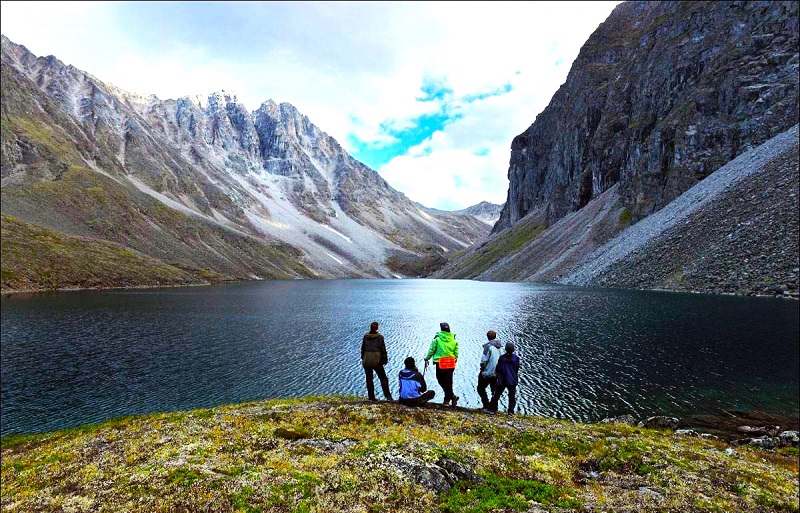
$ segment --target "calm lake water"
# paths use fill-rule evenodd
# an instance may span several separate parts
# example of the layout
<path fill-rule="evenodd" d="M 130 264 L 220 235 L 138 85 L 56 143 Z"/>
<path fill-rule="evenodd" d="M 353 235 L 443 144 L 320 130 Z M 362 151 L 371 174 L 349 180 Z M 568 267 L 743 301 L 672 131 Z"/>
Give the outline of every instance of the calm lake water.
<path fill-rule="evenodd" d="M 502 341 L 514 341 L 521 359 L 519 412 L 588 421 L 629 413 L 639 417 L 653 414 L 684 415 L 732 410 L 756 410 L 797 417 L 799 412 L 800 356 L 800 305 L 789 300 L 582 288 L 530 284 L 440 280 L 258 281 L 209 287 L 37 294 L 2 297 L 2 434 L 49 431 L 125 415 L 197 408 L 256 399 L 328 394 L 367 395 L 359 355 L 361 338 L 372 320 L 380 321 L 390 358 L 387 370 L 394 393 L 403 359 L 410 354 L 421 362 L 440 322 L 448 321 L 461 346 L 454 387 L 462 406 L 479 407 L 475 384 L 485 331 L 494 329 Z M 442 393 L 430 368 L 424 376 L 441 401 Z"/>

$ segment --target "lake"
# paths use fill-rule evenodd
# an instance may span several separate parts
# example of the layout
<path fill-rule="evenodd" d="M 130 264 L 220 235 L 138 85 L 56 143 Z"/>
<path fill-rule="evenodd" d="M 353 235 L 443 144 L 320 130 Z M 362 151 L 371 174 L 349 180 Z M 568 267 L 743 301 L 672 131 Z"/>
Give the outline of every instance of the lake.
<path fill-rule="evenodd" d="M 406 356 L 414 356 L 420 364 L 440 322 L 448 321 L 459 342 L 460 352 L 454 387 L 460 406 L 480 407 L 475 385 L 486 330 L 496 330 L 499 340 L 515 342 L 521 362 L 518 412 L 587 421 L 629 413 L 637 417 L 660 414 L 683 416 L 733 410 L 757 410 L 796 418 L 799 414 L 800 356 L 800 304 L 790 300 L 511 283 L 421 279 L 246 282 L 205 287 L 47 293 L 2 297 L 2 434 L 50 431 L 127 415 L 197 408 L 258 399 L 335 394 L 367 395 L 359 355 L 361 339 L 373 319 L 381 323 L 389 354 L 387 373 L 396 396 L 398 373 Z M 431 367 L 424 376 L 440 402 L 443 395 Z"/>

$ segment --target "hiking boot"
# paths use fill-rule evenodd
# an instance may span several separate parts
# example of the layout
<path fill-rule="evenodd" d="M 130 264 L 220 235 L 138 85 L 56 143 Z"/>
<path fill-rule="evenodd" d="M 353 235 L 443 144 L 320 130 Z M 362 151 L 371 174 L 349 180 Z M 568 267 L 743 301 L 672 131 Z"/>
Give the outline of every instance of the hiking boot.
<path fill-rule="evenodd" d="M 485 414 L 493 415 L 496 413 L 491 410 L 487 408 L 484 408 L 480 410 L 480 411 Z"/>
<path fill-rule="evenodd" d="M 444 405 L 442 406 L 449 406 L 450 404 L 450 400 L 444 400 L 442 404 Z"/>
<path fill-rule="evenodd" d="M 452 406 L 455 407 L 456 407 L 457 403 L 459 399 L 459 396 L 453 395 L 452 402 Z"/>

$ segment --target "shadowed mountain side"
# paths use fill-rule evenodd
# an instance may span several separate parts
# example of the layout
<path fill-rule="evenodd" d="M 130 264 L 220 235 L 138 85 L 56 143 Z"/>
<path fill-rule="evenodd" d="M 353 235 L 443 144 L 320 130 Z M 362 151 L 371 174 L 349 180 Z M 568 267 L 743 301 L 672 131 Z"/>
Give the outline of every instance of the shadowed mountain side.
<path fill-rule="evenodd" d="M 617 194 L 635 222 L 659 210 L 679 195 L 740 154 L 797 124 L 798 100 L 798 2 L 787 2 L 630 1 L 619 4 L 584 44 L 565 81 L 531 126 L 512 141 L 508 173 L 509 185 L 508 197 L 494 233 L 507 228 L 531 212 L 545 209 L 548 226 L 570 212 L 581 209 L 599 195 L 619 183 Z"/>
<path fill-rule="evenodd" d="M 798 188 L 797 125 L 727 164 L 658 212 L 629 227 L 630 211 L 620 204 L 616 187 L 612 187 L 580 210 L 569 214 L 547 229 L 534 230 L 544 226 L 545 214 L 541 211 L 531 213 L 510 228 L 492 236 L 484 243 L 472 248 L 435 273 L 434 277 L 510 281 L 557 282 L 567 284 L 745 294 L 797 294 L 800 263 L 798 256 Z"/>
<path fill-rule="evenodd" d="M 798 225 L 800 213 L 800 169 L 798 165 L 798 125 L 735 159 L 656 213 L 624 231 L 588 256 L 582 265 L 558 281 L 568 284 L 728 293 L 797 296 L 800 270 Z"/>

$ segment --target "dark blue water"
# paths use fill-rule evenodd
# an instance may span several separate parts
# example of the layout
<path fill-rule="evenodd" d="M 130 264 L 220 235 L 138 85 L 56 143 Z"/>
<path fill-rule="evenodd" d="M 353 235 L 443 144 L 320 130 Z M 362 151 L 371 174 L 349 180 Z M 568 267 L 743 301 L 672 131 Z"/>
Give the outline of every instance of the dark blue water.
<path fill-rule="evenodd" d="M 480 406 L 475 386 L 481 349 L 487 329 L 495 330 L 501 340 L 515 342 L 521 360 L 519 412 L 590 421 L 627 412 L 638 417 L 653 414 L 684 415 L 732 410 L 756 410 L 798 417 L 800 392 L 800 307 L 795 301 L 773 299 L 562 287 L 519 283 L 429 280 L 347 280 L 255 282 L 196 288 L 76 292 L 2 297 L 2 434 L 49 431 L 125 415 L 195 408 L 255 399 L 326 394 L 367 395 L 359 355 L 361 338 L 372 320 L 380 321 L 391 359 L 387 368 L 393 390 L 397 388 L 396 376 L 406 355 L 422 359 L 441 321 L 448 321 L 461 346 L 455 378 L 455 390 L 462 406 Z M 441 401 L 442 394 L 431 369 L 425 376 Z"/>

